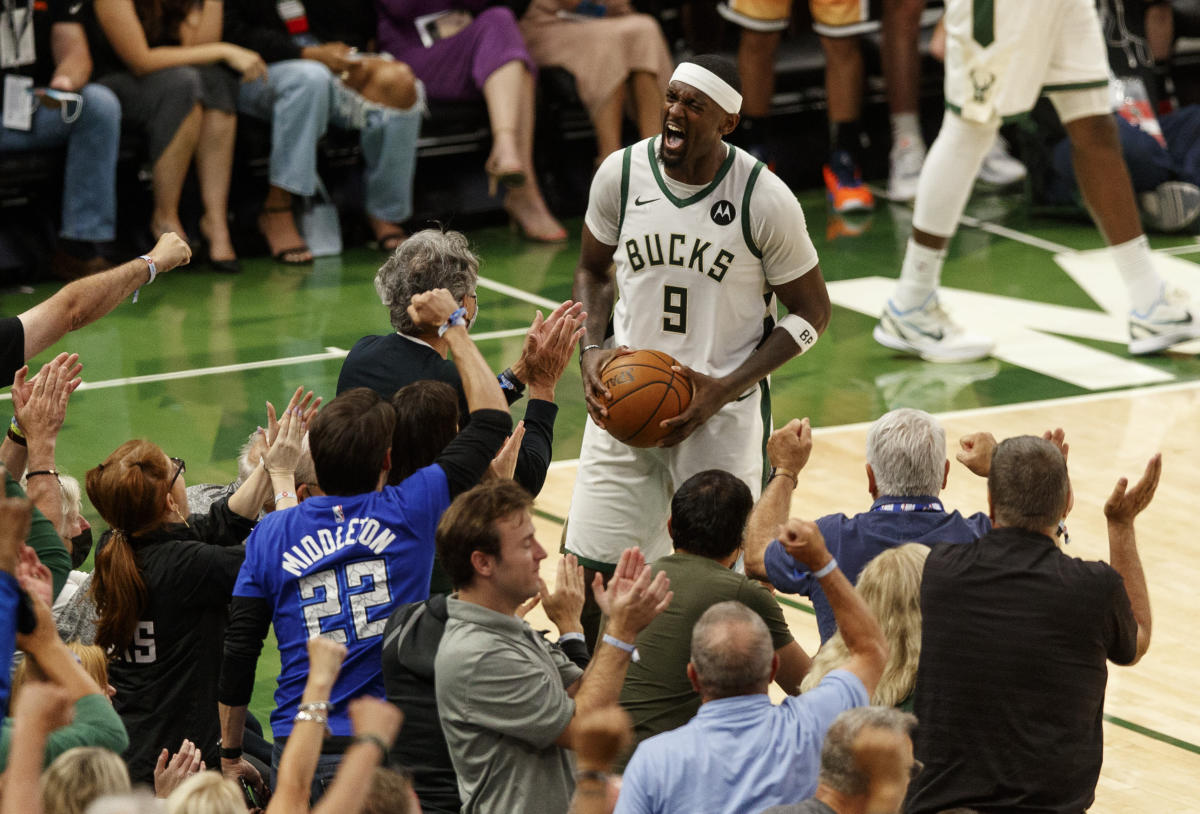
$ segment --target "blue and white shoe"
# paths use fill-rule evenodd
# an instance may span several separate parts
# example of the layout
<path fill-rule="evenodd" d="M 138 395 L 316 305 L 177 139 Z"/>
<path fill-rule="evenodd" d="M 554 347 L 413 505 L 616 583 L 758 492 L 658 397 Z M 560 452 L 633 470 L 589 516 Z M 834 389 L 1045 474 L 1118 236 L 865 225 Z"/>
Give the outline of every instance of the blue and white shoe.
<path fill-rule="evenodd" d="M 1156 301 L 1143 315 L 1131 310 L 1129 320 L 1130 340 L 1128 346 L 1131 355 L 1141 355 L 1159 352 L 1171 346 L 1200 337 L 1200 326 L 1190 311 L 1190 300 L 1184 292 L 1165 288 Z"/>
<path fill-rule="evenodd" d="M 937 296 L 933 293 L 921 307 L 901 312 L 890 299 L 873 331 L 873 337 L 880 344 L 891 349 L 919 357 L 926 361 L 943 363 L 976 361 L 988 357 L 994 348 L 994 341 L 987 337 L 970 333 L 953 321 L 940 305 Z"/>

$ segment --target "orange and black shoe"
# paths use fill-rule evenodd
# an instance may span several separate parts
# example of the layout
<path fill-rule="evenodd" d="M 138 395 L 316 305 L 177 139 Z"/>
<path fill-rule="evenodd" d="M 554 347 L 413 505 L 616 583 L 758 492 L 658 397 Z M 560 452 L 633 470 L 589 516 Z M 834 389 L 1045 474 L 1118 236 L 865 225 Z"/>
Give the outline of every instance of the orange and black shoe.
<path fill-rule="evenodd" d="M 874 196 L 862 180 L 860 171 L 849 153 L 843 150 L 836 150 L 831 153 L 829 163 L 822 168 L 827 191 L 827 197 L 834 211 L 840 214 L 871 211 L 874 207 Z"/>

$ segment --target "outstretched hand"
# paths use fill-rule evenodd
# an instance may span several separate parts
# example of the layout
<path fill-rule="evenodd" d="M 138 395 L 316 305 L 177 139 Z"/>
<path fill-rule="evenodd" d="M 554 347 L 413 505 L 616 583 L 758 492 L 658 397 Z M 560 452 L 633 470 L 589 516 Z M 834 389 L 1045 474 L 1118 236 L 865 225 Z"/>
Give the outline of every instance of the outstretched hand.
<path fill-rule="evenodd" d="M 293 395 L 284 411 L 286 412 L 298 407 L 305 432 L 317 413 L 322 402 L 322 397 L 314 397 L 314 391 L 304 392 L 304 386 L 300 386 Z M 274 443 L 279 431 L 279 422 L 276 415 L 276 409 L 271 401 L 266 401 L 267 416 L 266 439 L 268 447 Z"/>
<path fill-rule="evenodd" d="M 78 354 L 70 354 L 63 352 L 44 365 L 34 379 L 26 380 L 29 367 L 25 365 L 15 374 L 12 391 L 14 410 L 18 423 L 29 440 L 55 439 L 62 426 L 70 396 L 82 381 L 79 377 L 82 367 L 78 362 Z"/>
<path fill-rule="evenodd" d="M 154 771 L 154 789 L 156 798 L 165 799 L 180 785 L 191 776 L 206 769 L 201 750 L 190 740 L 184 739 L 178 751 L 171 757 L 167 748 L 161 750 Z"/>
<path fill-rule="evenodd" d="M 1141 478 L 1132 488 L 1128 488 L 1128 479 L 1123 477 L 1118 480 L 1104 507 L 1105 516 L 1110 524 L 1132 525 L 1136 516 L 1148 506 L 1154 497 L 1162 471 L 1162 456 L 1159 452 L 1150 459 Z"/>
<path fill-rule="evenodd" d="M 1058 448 L 1062 454 L 1065 460 L 1068 458 L 1069 446 L 1065 439 L 1065 431 L 1061 428 L 1057 428 L 1053 430 L 1047 430 L 1042 434 L 1042 438 L 1048 441 Z"/>
<path fill-rule="evenodd" d="M 543 321 L 541 310 L 537 312 L 523 345 L 521 356 L 512 371 L 533 390 L 539 390 L 538 397 L 553 396 L 553 389 L 561 377 L 584 331 L 583 325 L 587 315 L 582 310 L 582 304 L 569 300 L 561 304 Z"/>

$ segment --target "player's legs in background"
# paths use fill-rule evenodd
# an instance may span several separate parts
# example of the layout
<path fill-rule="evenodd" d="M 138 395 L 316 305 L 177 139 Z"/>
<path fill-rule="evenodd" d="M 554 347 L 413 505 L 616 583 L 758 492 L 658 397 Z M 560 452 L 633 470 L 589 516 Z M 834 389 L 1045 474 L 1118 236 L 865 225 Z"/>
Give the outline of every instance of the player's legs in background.
<path fill-rule="evenodd" d="M 917 355 L 928 361 L 951 362 L 974 360 L 988 355 L 994 345 L 990 339 L 969 333 L 952 321 L 939 304 L 937 290 L 949 240 L 953 235 L 970 195 L 973 181 L 986 153 L 993 142 L 1000 122 L 997 117 L 988 123 L 967 122 L 949 109 L 945 115 L 942 128 L 930 149 L 918 182 L 912 235 L 908 243 L 899 280 L 873 333 L 876 340 L 889 348 Z"/>
<path fill-rule="evenodd" d="M 894 200 L 910 200 L 915 196 L 917 183 L 926 152 L 926 146 L 920 130 L 919 105 L 920 54 L 918 48 L 921 15 L 926 0 L 884 0 L 882 19 L 882 64 L 891 119 L 892 138 L 888 190 L 888 196 Z"/>
<path fill-rule="evenodd" d="M 742 80 L 743 100 L 738 137 L 738 144 L 764 163 L 772 164 L 769 149 L 769 125 L 770 107 L 775 85 L 775 59 L 782 36 L 782 30 L 760 31 L 744 27 L 740 34 L 738 57 L 738 68 Z"/>
<path fill-rule="evenodd" d="M 1123 159 L 1116 125 L 1111 113 L 1087 115 L 1067 121 L 1070 102 L 1063 102 L 1064 93 L 1053 97 L 1071 142 L 1075 174 L 1084 200 L 1093 218 L 1111 249 L 1114 261 L 1125 284 L 1130 298 L 1130 352 L 1136 354 L 1153 353 L 1195 337 L 1200 327 L 1192 317 L 1186 297 L 1180 293 L 1169 290 L 1155 269 L 1148 241 L 1143 232 L 1131 181 Z"/>
<path fill-rule="evenodd" d="M 825 83 L 830 132 L 831 150 L 823 172 L 828 198 L 834 211 L 840 213 L 872 210 L 874 205 L 873 195 L 862 180 L 860 168 L 863 143 L 862 113 L 864 69 L 860 38 L 856 36 L 835 37 L 822 34 L 820 40 L 826 59 Z"/>

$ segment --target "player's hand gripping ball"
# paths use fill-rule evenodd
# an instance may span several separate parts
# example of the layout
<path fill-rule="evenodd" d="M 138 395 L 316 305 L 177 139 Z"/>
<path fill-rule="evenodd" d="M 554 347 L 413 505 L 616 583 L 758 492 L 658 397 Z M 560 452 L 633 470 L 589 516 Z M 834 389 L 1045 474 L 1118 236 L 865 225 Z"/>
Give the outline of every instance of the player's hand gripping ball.
<path fill-rule="evenodd" d="M 692 383 L 687 375 L 671 368 L 678 363 L 670 356 L 659 351 L 644 349 L 625 355 L 615 357 L 601 372 L 601 382 L 611 395 L 605 406 L 609 412 L 605 422 L 607 431 L 619 441 L 635 447 L 652 447 L 670 431 L 660 426 L 662 421 L 676 417 L 688 407 L 692 397 Z"/>

